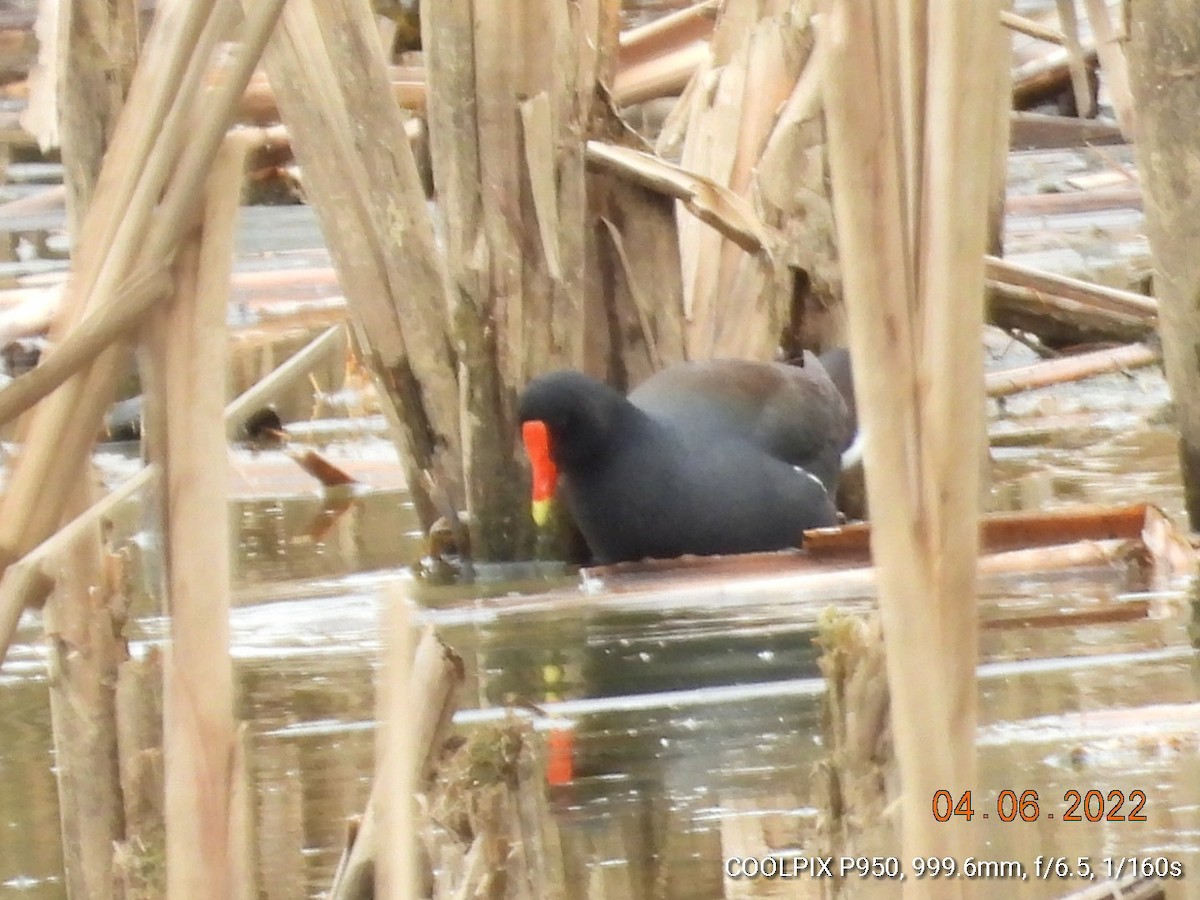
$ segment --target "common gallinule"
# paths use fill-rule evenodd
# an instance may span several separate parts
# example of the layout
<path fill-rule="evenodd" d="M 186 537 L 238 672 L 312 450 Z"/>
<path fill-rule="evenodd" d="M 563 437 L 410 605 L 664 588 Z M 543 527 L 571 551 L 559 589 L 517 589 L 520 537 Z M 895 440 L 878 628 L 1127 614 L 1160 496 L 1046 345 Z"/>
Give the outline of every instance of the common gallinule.
<path fill-rule="evenodd" d="M 850 443 L 853 428 L 842 397 L 815 356 L 806 353 L 801 365 L 725 360 L 676 364 L 651 377 L 627 397 L 578 371 L 559 371 L 532 380 L 521 396 L 519 408 L 523 439 L 533 467 L 534 517 L 544 522 L 546 507 L 559 479 L 571 513 L 597 562 L 772 550 L 798 545 L 803 529 L 836 523 L 836 510 L 830 498 L 836 488 L 842 450 Z"/>

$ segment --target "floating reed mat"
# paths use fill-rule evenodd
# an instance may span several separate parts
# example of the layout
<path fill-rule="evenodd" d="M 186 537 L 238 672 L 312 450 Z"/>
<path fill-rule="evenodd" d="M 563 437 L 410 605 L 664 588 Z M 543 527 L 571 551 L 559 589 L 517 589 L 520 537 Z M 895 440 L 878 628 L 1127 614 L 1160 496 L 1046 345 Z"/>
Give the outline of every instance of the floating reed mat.
<path fill-rule="evenodd" d="M 1007 140 L 1007 120 L 995 95 L 1007 76 L 1007 30 L 997 27 L 1000 3 L 899 2 L 878 4 L 833 0 L 825 5 L 822 33 L 832 189 L 853 357 L 861 362 L 853 371 L 864 430 L 868 501 L 873 513 L 871 549 L 878 569 L 894 736 L 902 790 L 900 823 L 904 855 L 968 855 L 975 850 L 969 830 L 936 823 L 929 815 L 929 800 L 938 789 L 971 788 L 975 778 L 976 684 L 978 617 L 975 598 L 979 483 L 985 426 L 980 330 L 983 323 L 984 268 L 991 172 L 997 142 Z M 905 897 L 966 897 L 967 882 L 909 883 Z"/>

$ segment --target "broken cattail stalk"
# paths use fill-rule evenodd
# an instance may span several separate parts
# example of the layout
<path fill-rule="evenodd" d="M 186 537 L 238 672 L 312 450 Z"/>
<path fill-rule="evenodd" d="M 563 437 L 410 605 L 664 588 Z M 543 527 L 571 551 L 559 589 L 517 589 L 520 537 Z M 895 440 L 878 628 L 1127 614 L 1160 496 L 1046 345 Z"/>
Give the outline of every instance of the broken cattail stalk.
<path fill-rule="evenodd" d="M 40 4 L 39 20 L 48 15 L 56 15 L 61 36 L 58 47 L 50 47 L 58 58 L 49 64 L 42 53 L 42 77 L 33 81 L 44 89 L 31 94 L 27 115 L 41 116 L 54 122 L 56 134 L 51 142 L 38 135 L 41 145 L 57 144 L 61 152 L 70 234 L 76 237 L 96 186 L 109 138 L 127 94 L 136 65 L 139 48 L 138 0 L 106 0 L 68 5 L 57 3 Z"/>
<path fill-rule="evenodd" d="M 748 252 L 758 252 L 770 244 L 766 228 L 746 201 L 722 185 L 652 155 L 628 148 L 616 146 L 597 141 L 588 141 L 586 158 L 590 168 L 611 172 L 649 189 L 681 201 L 692 213 Z"/>
<path fill-rule="evenodd" d="M 822 853 L 887 854 L 887 846 L 895 847 L 895 822 L 896 760 L 892 744 L 884 638 L 878 613 L 862 616 L 828 608 L 819 617 L 814 641 L 822 651 L 817 663 L 826 684 L 822 718 L 825 753 L 813 774 L 821 810 L 819 838 Z"/>
<path fill-rule="evenodd" d="M 607 83 L 620 5 L 606 0 L 577 15 L 559 3 L 537 0 L 512 10 L 481 0 L 422 4 L 422 42 L 430 88 L 429 132 L 432 167 L 446 223 L 444 265 L 450 300 L 445 304 L 458 357 L 458 417 L 463 425 L 461 459 L 472 549 L 478 557 L 505 558 L 534 544 L 528 517 L 515 515 L 517 496 L 510 490 L 519 480 L 512 442 L 515 390 L 536 374 L 554 368 L 582 366 L 587 335 L 585 262 L 592 239 L 583 140 L 592 128 L 593 97 L 598 84 Z M 480 267 L 480 254 L 492 262 Z"/>
<path fill-rule="evenodd" d="M 841 299 L 828 274 L 837 270 L 828 248 L 833 244 L 832 221 L 824 172 L 824 155 L 815 110 L 820 84 L 816 27 L 810 15 L 768 4 L 739 10 L 726 3 L 715 29 L 710 53 L 693 78 L 664 132 L 681 130 L 680 169 L 719 185 L 774 226 L 767 229 L 756 223 L 754 238 L 768 249 L 764 254 L 732 234 L 714 232 L 709 223 L 684 215 L 678 219 L 682 300 L 687 355 L 696 358 L 727 355 L 763 359 L 775 352 L 793 314 L 797 283 L 810 287 L 814 306 Z M 660 148 L 673 139 L 665 133 Z"/>
<path fill-rule="evenodd" d="M 241 722 L 237 726 L 234 738 L 234 746 L 230 768 L 229 807 L 229 838 L 232 861 L 231 870 L 232 900 L 252 900 L 259 897 L 257 870 L 255 863 L 256 836 L 254 827 L 257 807 L 254 779 L 249 766 L 250 731 L 246 722 Z"/>
<path fill-rule="evenodd" d="M 988 396 L 1000 397 L 1061 383 L 1153 365 L 1160 361 L 1160 351 L 1143 343 L 1125 346 L 1040 362 L 1018 368 L 988 373 L 985 380 Z"/>
<path fill-rule="evenodd" d="M 165 837 L 163 825 L 162 686 L 161 655 L 157 649 L 151 649 L 143 660 L 125 660 L 119 667 L 115 695 L 115 701 L 121 787 L 124 806 L 124 839 L 114 851 L 114 876 L 125 890 L 124 897 L 132 899 L 139 896 L 134 889 L 135 884 L 155 896 L 165 895 Z"/>

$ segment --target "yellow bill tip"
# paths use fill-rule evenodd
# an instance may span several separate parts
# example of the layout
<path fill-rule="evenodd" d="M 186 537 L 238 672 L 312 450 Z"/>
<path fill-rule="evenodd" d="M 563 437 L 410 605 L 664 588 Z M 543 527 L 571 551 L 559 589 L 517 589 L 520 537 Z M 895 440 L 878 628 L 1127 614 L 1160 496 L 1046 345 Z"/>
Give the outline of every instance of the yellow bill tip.
<path fill-rule="evenodd" d="M 531 505 L 532 517 L 537 526 L 544 528 L 549 521 L 552 501 L 549 499 L 533 500 Z"/>

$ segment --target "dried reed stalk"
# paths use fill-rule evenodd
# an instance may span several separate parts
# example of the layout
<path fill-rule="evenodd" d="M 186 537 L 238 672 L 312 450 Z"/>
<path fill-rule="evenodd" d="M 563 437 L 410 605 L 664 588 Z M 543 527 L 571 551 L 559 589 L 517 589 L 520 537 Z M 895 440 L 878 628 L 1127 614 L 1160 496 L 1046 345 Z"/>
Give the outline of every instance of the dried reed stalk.
<path fill-rule="evenodd" d="M 749 204 L 735 192 L 708 178 L 644 152 L 625 147 L 611 145 L 596 141 L 588 141 L 586 149 L 587 164 L 595 169 L 614 173 L 631 182 L 680 201 L 697 219 L 705 223 L 746 251 L 752 253 L 763 251 L 770 242 L 770 235 Z"/>
<path fill-rule="evenodd" d="M 158 466 L 152 463 L 128 478 L 68 524 L 61 528 L 5 571 L 0 580 L 0 661 L 4 659 L 23 609 L 41 602 L 52 583 L 44 564 L 71 544 L 90 527 L 111 513 L 113 509 L 146 487 L 157 476 Z M 242 418 L 280 387 L 280 380 L 287 381 L 300 375 L 313 365 L 316 359 L 328 353 L 344 339 L 344 326 L 333 326 L 291 357 L 269 375 L 229 403 L 224 410 L 227 434 L 233 432 Z"/>
<path fill-rule="evenodd" d="M 59 140 L 58 92 L 59 71 L 63 64 L 59 48 L 63 43 L 64 5 L 57 0 L 47 0 L 37 4 L 37 16 L 27 40 L 36 47 L 25 84 L 26 107 L 19 115 L 20 128 L 34 137 L 40 147 L 58 146 Z M 13 32 L 6 29 L 3 33 L 3 51 L 5 56 L 11 51 L 8 42 Z M 18 51 L 25 42 L 21 39 L 17 44 Z"/>
<path fill-rule="evenodd" d="M 398 585 L 386 594 L 384 617 L 384 657 L 378 694 L 377 784 L 379 791 L 372 806 L 377 818 L 379 835 L 375 848 L 376 885 L 374 895 L 384 900 L 410 900 L 417 895 L 418 873 L 416 857 L 418 826 L 416 798 L 421 749 L 418 744 L 419 737 L 410 726 L 413 714 L 411 689 L 416 648 L 415 611 L 407 591 Z"/>
<path fill-rule="evenodd" d="M 130 333 L 141 321 L 148 309 L 169 294 L 170 278 L 166 271 L 154 271 L 130 284 L 122 294 L 121 305 L 110 305 L 88 316 L 75 326 L 57 346 L 43 356 L 39 365 L 0 389 L 0 424 L 7 423 L 47 396 L 66 381 L 96 359 L 98 355 L 120 338 Z"/>
<path fill-rule="evenodd" d="M 975 783 L 977 619 L 975 592 L 981 439 L 984 432 L 980 329 L 983 321 L 983 267 L 989 182 L 999 105 L 993 98 L 1003 64 L 999 3 L 907 2 L 875 5 L 833 0 L 825 23 L 826 91 L 834 201 L 847 300 L 855 380 L 867 440 L 865 466 L 887 649 L 893 727 L 903 789 L 901 828 L 905 856 L 947 854 L 963 859 L 973 850 L 969 831 L 960 824 L 940 824 L 929 815 L 929 800 L 938 789 L 965 790 Z M 960 897 L 970 888 L 966 883 L 919 884 L 908 881 L 905 896 Z"/>
<path fill-rule="evenodd" d="M 198 64 L 191 61 L 210 52 L 217 38 L 211 21 L 212 3 L 165 4 L 147 42 L 144 62 L 111 145 L 108 161 L 78 240 L 74 269 L 52 337 L 57 338 L 77 324 L 92 303 L 93 290 L 114 289 L 115 271 L 127 270 L 142 245 L 141 237 L 166 178 L 166 162 L 183 138 L 181 115 L 169 116 L 175 93 L 190 101 L 199 87 Z M 73 483 L 104 412 L 98 406 L 106 406 L 126 355 L 112 347 L 101 355 L 92 369 L 73 378 L 35 412 L 12 479 L 0 503 L 6 519 L 0 526 L 0 544 L 7 564 L 54 529 L 65 502 L 64 485 Z"/>
<path fill-rule="evenodd" d="M 406 725 L 393 721 L 386 741 L 411 740 L 414 748 L 416 771 L 413 777 L 413 790 L 425 792 L 433 779 L 439 757 L 457 705 L 457 692 L 462 684 L 465 672 L 461 658 L 438 639 L 431 629 L 426 629 L 416 649 L 410 677 L 405 684 L 394 684 L 386 671 L 382 677 L 379 696 L 381 722 L 389 721 L 386 717 L 400 713 Z M 363 816 L 339 862 L 330 890 L 330 900 L 365 900 L 374 896 L 376 863 L 384 837 L 379 836 L 383 770 L 377 776 Z M 405 588 L 399 587 L 390 594 L 393 625 L 405 614 L 398 609 L 409 602 Z M 385 735 L 380 733 L 380 761 L 396 749 L 382 750 Z M 400 636 L 393 631 L 388 631 L 393 638 Z"/>
<path fill-rule="evenodd" d="M 706 87 L 685 93 L 687 125 L 680 158 L 683 167 L 727 187 L 733 193 L 780 213 L 779 220 L 802 221 L 809 191 L 796 189 L 797 178 L 807 187 L 824 176 L 806 157 L 805 133 L 794 119 L 782 117 L 794 92 L 806 90 L 802 77 L 815 45 L 808 2 L 795 2 L 759 12 L 752 4 L 728 4 L 714 30 L 711 56 L 695 74 L 692 82 Z M 694 359 L 722 355 L 767 358 L 777 345 L 785 311 L 792 307 L 792 277 L 787 267 L 794 252 L 790 245 L 770 245 L 765 254 L 750 256 L 695 218 L 681 215 L 679 225 L 688 355 Z M 787 167 L 792 175 L 786 191 L 769 197 L 756 172 L 764 152 L 781 131 L 789 137 Z M 821 225 L 819 214 L 807 220 Z"/>
<path fill-rule="evenodd" d="M 1000 13 L 1000 21 L 1007 28 L 1034 38 L 1059 45 L 1065 45 L 1066 37 L 1062 31 L 1048 26 L 1042 23 L 1024 16 L 1018 15 L 1008 10 L 1002 9 Z"/>
<path fill-rule="evenodd" d="M 1152 321 L 1158 316 L 1158 302 L 1155 298 L 1070 277 L 1038 270 L 992 256 L 986 256 L 985 260 L 987 277 L 1016 286 L 1029 288 L 1053 294 L 1119 314 L 1134 316 Z"/>
<path fill-rule="evenodd" d="M 1159 363 L 1162 356 L 1158 350 L 1145 344 L 1131 345 L 1049 360 L 1009 370 L 988 373 L 985 382 L 988 396 L 1000 397 L 1048 386 L 1115 372 L 1122 372 Z"/>
<path fill-rule="evenodd" d="M 1157 317 L 1132 316 L 1099 309 L 1090 305 L 1033 289 L 1013 286 L 989 279 L 987 283 L 989 321 L 1003 329 L 1015 329 L 1038 335 L 1044 344 L 1052 346 L 1066 346 L 1096 342 L 1135 342 L 1149 339 L 1157 329 Z"/>
<path fill-rule="evenodd" d="M 36 193 L 27 194 L 0 204 L 0 217 L 35 215 L 54 211 L 62 207 L 66 196 L 66 189 L 64 185 L 55 185 L 40 190 Z"/>
<path fill-rule="evenodd" d="M 1094 36 L 1097 57 L 1106 78 L 1109 94 L 1117 121 L 1126 140 L 1132 142 L 1137 139 L 1137 119 L 1123 42 L 1125 36 L 1116 34 L 1110 16 L 1110 9 L 1105 0 L 1085 0 L 1085 5 Z"/>
<path fill-rule="evenodd" d="M 716 0 L 703 0 L 678 11 L 662 16 L 645 25 L 622 32 L 619 43 L 618 68 L 612 86 L 613 100 L 620 106 L 634 104 L 645 100 L 678 92 L 710 53 L 708 43 L 719 6 Z"/>
<path fill-rule="evenodd" d="M 1085 53 L 1080 41 L 1078 20 L 1076 13 L 1075 0 L 1056 0 L 1059 18 L 1064 32 L 1067 61 L 1076 108 L 1076 115 L 1081 118 L 1092 118 L 1095 114 L 1095 105 Z"/>
<path fill-rule="evenodd" d="M 989 193 L 987 250 L 991 253 L 1002 254 L 1007 216 L 1008 177 L 1010 148 L 1012 140 L 1012 116 L 1011 99 L 1013 80 L 1011 66 L 1006 64 L 996 69 L 997 82 L 992 94 L 995 111 L 992 121 L 996 130 L 992 143 L 992 154 Z M 1013 50 L 1011 32 L 1001 28 L 1000 51 L 1006 60 L 1011 59 Z"/>
<path fill-rule="evenodd" d="M 175 302 L 151 323 L 153 370 L 161 379 L 150 384 L 162 393 L 147 408 L 167 411 L 156 432 L 150 427 L 150 449 L 161 465 L 166 580 L 172 640 L 164 664 L 164 712 L 168 896 L 183 898 L 243 898 L 248 849 L 236 825 L 245 820 L 233 796 L 239 787 L 238 752 L 233 719 L 233 673 L 229 653 L 230 570 L 226 448 L 223 424 L 226 371 L 226 317 L 234 232 L 246 149 L 244 141 L 231 140 L 219 151 L 209 183 L 202 230 L 183 246 L 176 268 Z"/>
<path fill-rule="evenodd" d="M 1093 189 L 1071 193 L 1026 195 L 1009 198 L 1008 209 L 1015 214 L 1032 215 L 1057 215 L 1108 210 L 1114 208 L 1125 208 L 1139 210 L 1143 208 L 1143 191 L 1139 188 Z M 1077 146 L 1081 143 L 1095 144 L 1101 141 L 1098 135 L 1097 140 L 1074 141 L 1066 146 Z M 1073 120 L 1062 120 L 1069 124 Z M 1014 120 L 1015 127 L 1020 121 Z"/>
<path fill-rule="evenodd" d="M 239 103 L 238 112 L 239 121 L 261 125 L 277 122 L 280 116 L 275 89 L 264 73 L 258 73 L 251 80 Z M 423 68 L 415 66 L 388 66 L 388 74 L 391 91 L 397 103 L 404 108 L 425 114 L 427 97 Z"/>
<path fill-rule="evenodd" d="M 239 290 L 263 290 L 282 289 L 294 286 L 325 285 L 337 285 L 337 271 L 331 267 L 311 267 L 301 268 L 289 267 L 277 269 L 264 269 L 234 273 L 231 282 L 233 288 Z M 49 272 L 17 280 L 29 287 L 0 291 L 0 299 L 11 297 L 21 299 L 20 290 L 34 290 L 38 286 L 61 285 L 69 279 L 67 273 Z M 243 133 L 248 134 L 256 147 L 260 145 L 261 133 L 239 129 Z"/>
<path fill-rule="evenodd" d="M 659 17 L 648 23 L 625 30 L 620 34 L 618 61 L 624 67 L 659 57 L 693 41 L 709 39 L 720 4 L 717 0 L 702 0 L 691 5 Z"/>
<path fill-rule="evenodd" d="M 49 689 L 65 885 L 68 896 L 112 900 L 113 845 L 124 836 L 123 806 L 119 773 L 114 690 L 119 666 L 128 654 L 116 623 L 119 605 L 113 586 L 104 579 L 99 523 L 93 521 L 85 539 L 74 540 L 55 561 L 55 586 L 42 616 L 49 647 Z M 90 479 L 80 482 L 70 503 L 77 508 L 89 500 Z"/>
<path fill-rule="evenodd" d="M 161 896 L 165 891 L 165 858 L 163 758 L 162 753 L 162 686 L 161 653 L 152 649 L 143 660 L 127 660 L 120 665 L 115 690 L 116 717 L 122 797 L 124 805 L 124 837 L 114 850 L 114 875 L 124 893 L 118 895 L 130 900 L 144 896 Z"/>
<path fill-rule="evenodd" d="M 789 560 L 786 565 L 764 573 L 761 569 L 737 572 L 739 596 L 759 598 L 765 602 L 780 602 L 780 597 L 803 597 L 806 602 L 860 599 L 879 589 L 881 579 L 877 568 L 864 566 L 845 569 L 844 564 L 826 561 L 800 570 Z M 673 603 L 689 606 L 723 602 L 730 593 L 725 578 L 711 576 L 706 568 L 700 568 L 694 577 L 652 578 L 648 587 L 645 578 L 630 574 L 620 575 L 625 581 L 602 571 L 600 584 L 581 599 L 577 589 L 568 594 L 574 602 L 606 603 L 619 594 L 622 608 L 635 608 L 641 605 L 659 607 Z M 1115 564 L 1125 560 L 1136 543 L 1126 539 L 1104 539 L 1000 552 L 979 557 L 977 571 L 979 578 Z M 534 602 L 522 603 L 521 612 L 557 608 L 568 596 L 547 594 Z"/>
<path fill-rule="evenodd" d="M 139 3 L 135 0 L 76 0 L 61 4 L 60 45 L 61 71 L 57 73 L 57 112 L 71 235 L 80 235 L 83 217 L 90 204 L 105 153 L 111 139 L 135 69 L 139 45 Z"/>
<path fill-rule="evenodd" d="M 1052 100 L 1072 84 L 1065 51 L 1051 53 L 1037 63 L 1021 67 L 1013 74 L 1013 108 L 1017 110 L 1025 110 L 1040 103 Z M 1095 65 L 1097 59 L 1095 49 L 1089 44 L 1084 44 L 1085 60 L 1089 66 Z"/>
<path fill-rule="evenodd" d="M 158 465 L 150 464 L 126 480 L 7 569 L 0 579 L 0 662 L 5 657 L 21 614 L 25 607 L 40 603 L 53 583 L 45 564 L 77 540 L 83 533 L 153 481 L 158 472 Z M 280 379 L 287 381 L 306 371 L 318 357 L 331 352 L 331 347 L 344 339 L 343 325 L 330 328 L 265 378 L 229 403 L 224 410 L 227 434 L 234 430 L 239 419 L 262 402 L 265 396 L 278 389 Z"/>

